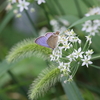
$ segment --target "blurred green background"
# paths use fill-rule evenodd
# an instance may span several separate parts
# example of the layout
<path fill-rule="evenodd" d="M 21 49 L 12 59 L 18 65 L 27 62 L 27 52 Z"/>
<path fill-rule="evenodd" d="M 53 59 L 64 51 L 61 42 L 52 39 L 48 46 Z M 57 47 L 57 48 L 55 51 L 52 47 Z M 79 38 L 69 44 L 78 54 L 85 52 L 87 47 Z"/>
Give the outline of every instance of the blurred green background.
<path fill-rule="evenodd" d="M 0 0 L 0 100 L 28 100 L 27 92 L 31 83 L 39 74 L 43 69 L 47 67 L 47 61 L 45 61 L 41 58 L 34 56 L 30 58 L 26 58 L 17 62 L 9 64 L 5 61 L 6 56 L 12 47 L 17 43 L 27 38 L 36 38 L 34 34 L 35 32 L 34 28 L 31 25 L 27 16 L 25 12 L 22 13 L 22 17 L 20 18 L 16 18 L 12 12 L 10 13 L 5 10 L 5 9 L 7 5 L 6 1 L 2 0 Z M 47 10 L 51 14 L 57 18 L 61 18 L 65 19 L 69 21 L 70 25 L 81 18 L 84 17 L 84 14 L 87 13 L 90 8 L 100 6 L 100 0 L 46 0 L 46 4 Z M 89 67 L 89 68 L 84 67 L 80 67 L 74 79 L 79 87 L 85 100 L 100 100 L 100 79 L 99 74 L 100 76 L 100 70 L 93 68 Z M 35 1 L 31 3 L 30 7 L 34 7 L 35 8 L 35 12 L 31 13 L 28 11 L 28 12 L 36 26 L 38 30 L 37 35 L 38 37 L 39 35 L 39 31 L 44 27 L 45 27 L 49 28 L 48 23 L 43 10 L 41 7 L 36 4 L 36 1 Z M 53 87 L 52 87 L 44 97 L 37 99 L 40 100 L 68 100 L 64 93 L 63 89 L 60 83 L 58 83 Z M 93 42 L 92 47 L 95 51 L 95 53 L 100 53 L 100 44 L 98 41 L 100 38 L 98 35 L 93 38 Z M 78 33 L 79 37 L 84 40 L 84 34 L 81 30 L 82 25 L 78 25 L 74 27 L 73 26 L 74 31 Z M 93 64 L 100 65 L 100 61 L 97 60 L 93 62 L 95 63 Z M 52 18 L 50 14 L 50 17 L 52 20 L 53 16 Z"/>

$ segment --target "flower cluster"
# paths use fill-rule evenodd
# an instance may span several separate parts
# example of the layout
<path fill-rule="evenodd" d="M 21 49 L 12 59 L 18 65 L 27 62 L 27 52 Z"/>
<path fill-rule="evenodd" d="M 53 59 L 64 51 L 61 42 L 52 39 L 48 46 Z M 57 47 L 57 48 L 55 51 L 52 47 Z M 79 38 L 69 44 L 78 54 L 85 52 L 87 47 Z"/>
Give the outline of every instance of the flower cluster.
<path fill-rule="evenodd" d="M 100 20 L 96 19 L 97 20 L 90 20 L 86 21 L 83 25 L 82 31 L 84 31 L 88 33 L 93 36 L 95 36 L 96 33 L 99 33 L 100 27 Z M 88 17 L 88 16 L 95 15 L 100 15 L 100 7 L 96 7 L 96 8 L 89 9 L 91 10 L 86 14 L 84 15 Z"/>
<path fill-rule="evenodd" d="M 14 13 L 15 15 L 16 13 L 16 17 L 21 17 L 21 13 L 18 12 L 23 12 L 24 10 L 28 10 L 29 8 L 30 2 L 29 2 L 26 0 L 8 0 L 8 4 L 6 8 L 6 10 L 10 10 L 14 7 L 12 6 L 15 5 L 18 7 L 13 11 Z M 45 3 L 45 0 L 36 0 L 39 5 L 42 3 Z M 31 10 L 30 11 L 31 13 L 35 11 L 33 7 L 29 9 Z"/>
<path fill-rule="evenodd" d="M 53 31 L 56 31 L 57 30 L 61 32 L 66 30 L 66 26 L 69 26 L 69 22 L 68 21 L 63 19 L 59 19 L 59 23 L 57 20 L 53 19 L 50 21 L 50 23 L 53 29 Z"/>
<path fill-rule="evenodd" d="M 64 34 L 60 34 L 59 36 L 58 43 L 57 47 L 53 50 L 51 56 L 50 54 L 51 61 L 56 61 L 58 64 L 58 68 L 60 69 L 61 73 L 61 77 L 63 76 L 67 76 L 67 79 L 63 82 L 71 81 L 74 76 L 76 72 L 78 67 L 81 65 L 82 66 L 86 65 L 88 67 L 89 64 L 92 64 L 92 61 L 90 61 L 91 59 L 91 55 L 93 54 L 93 50 L 87 50 L 87 47 L 88 49 L 91 43 L 91 38 L 90 36 L 86 36 L 86 42 L 84 46 L 83 45 L 81 41 L 74 32 L 73 30 L 69 31 L 65 31 L 65 33 Z"/>
<path fill-rule="evenodd" d="M 50 19 L 50 24 L 52 27 L 53 31 L 57 31 L 57 30 L 61 33 L 66 30 L 66 27 L 69 26 L 69 22 L 68 21 L 63 19 L 59 19 L 58 21 L 54 19 L 52 19 L 51 21 Z M 39 31 L 40 36 L 45 35 L 43 34 L 49 31 L 50 30 L 46 27 L 43 27 L 40 31 L 40 33 Z"/>

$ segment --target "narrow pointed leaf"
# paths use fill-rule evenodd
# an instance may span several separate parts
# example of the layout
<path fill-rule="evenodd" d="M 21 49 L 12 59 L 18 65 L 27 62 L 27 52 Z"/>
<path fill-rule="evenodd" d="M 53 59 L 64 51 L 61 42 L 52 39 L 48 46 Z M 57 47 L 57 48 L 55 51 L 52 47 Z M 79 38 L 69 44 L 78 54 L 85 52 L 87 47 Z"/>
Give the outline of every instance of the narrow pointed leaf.
<path fill-rule="evenodd" d="M 84 100 L 77 86 L 74 81 L 73 81 L 69 83 L 67 82 L 68 83 L 64 83 L 64 80 L 67 78 L 63 77 L 61 81 L 62 85 L 66 95 L 67 95 L 68 99 L 69 100 Z"/>
<path fill-rule="evenodd" d="M 70 26 L 67 28 L 72 28 L 72 27 L 82 23 L 88 20 L 100 19 L 100 15 L 94 15 L 87 17 L 83 17 L 83 18 L 75 22 Z"/>
<path fill-rule="evenodd" d="M 2 32 L 5 27 L 12 18 L 14 15 L 14 14 L 12 9 L 11 11 L 7 13 L 5 17 L 0 24 L 0 34 Z"/>

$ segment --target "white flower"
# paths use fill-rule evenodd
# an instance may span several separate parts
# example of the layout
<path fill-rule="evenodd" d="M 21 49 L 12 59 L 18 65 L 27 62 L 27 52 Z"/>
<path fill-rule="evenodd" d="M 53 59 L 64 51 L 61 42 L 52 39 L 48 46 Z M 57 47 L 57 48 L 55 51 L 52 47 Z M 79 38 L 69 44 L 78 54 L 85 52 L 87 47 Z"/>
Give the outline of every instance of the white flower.
<path fill-rule="evenodd" d="M 21 13 L 17 13 L 16 16 L 18 18 L 22 17 L 22 14 Z"/>
<path fill-rule="evenodd" d="M 90 58 L 93 53 L 93 50 L 92 49 L 87 51 L 86 52 L 86 56 L 90 56 Z"/>
<path fill-rule="evenodd" d="M 83 26 L 82 31 L 86 31 L 86 33 L 88 29 L 91 24 L 91 20 L 89 20 L 85 22 L 82 26 Z"/>
<path fill-rule="evenodd" d="M 45 3 L 45 0 L 37 0 L 37 2 L 40 6 L 41 3 Z"/>
<path fill-rule="evenodd" d="M 81 46 L 79 49 L 74 51 L 74 54 L 76 58 L 81 57 L 79 58 L 83 58 L 83 55 L 81 55 L 85 52 L 81 52 Z"/>
<path fill-rule="evenodd" d="M 84 59 L 82 59 L 83 63 L 82 62 L 82 66 L 86 65 L 88 68 L 88 64 L 92 64 L 94 62 L 90 61 L 91 57 L 90 56 L 86 57 L 88 56 L 84 56 Z"/>
<path fill-rule="evenodd" d="M 68 81 L 72 81 L 73 79 L 72 75 L 70 75 Z"/>
<path fill-rule="evenodd" d="M 32 13 L 36 11 L 35 10 L 32 6 L 32 8 L 30 8 L 30 12 Z"/>
<path fill-rule="evenodd" d="M 64 44 L 63 46 L 65 49 L 66 50 L 70 48 L 71 47 L 73 46 L 69 43 Z"/>
<path fill-rule="evenodd" d="M 19 4 L 17 5 L 20 9 L 20 13 L 21 12 L 25 9 L 28 10 L 28 5 L 31 3 L 24 1 L 26 0 L 21 1 L 23 0 L 19 0 Z"/>
<path fill-rule="evenodd" d="M 71 36 L 75 36 L 77 34 L 72 30 L 70 31 L 66 30 L 65 33 L 66 35 Z"/>
<path fill-rule="evenodd" d="M 54 55 L 50 55 L 50 61 L 55 61 L 55 56 Z"/>
<path fill-rule="evenodd" d="M 11 10 L 13 8 L 11 4 L 12 3 L 8 3 L 8 4 L 5 9 L 7 11 Z"/>
<path fill-rule="evenodd" d="M 100 27 L 100 20 L 90 20 L 86 21 L 83 25 L 82 31 L 84 31 L 89 33 L 89 35 L 95 36 L 96 33 L 99 33 Z M 96 15 L 100 15 L 100 7 L 96 7 L 96 8 L 89 9 L 91 10 L 86 14 L 84 15 L 87 16 Z"/>
<path fill-rule="evenodd" d="M 84 15 L 86 16 L 95 15 L 99 15 L 100 13 L 100 7 L 96 7 L 96 8 L 89 9 L 91 10 L 86 14 Z"/>
<path fill-rule="evenodd" d="M 60 60 L 58 59 L 62 57 L 62 49 L 60 48 L 56 48 L 52 51 L 52 55 L 50 55 L 51 61 L 57 61 L 58 62 Z"/>
<path fill-rule="evenodd" d="M 58 19 L 66 26 L 70 25 L 69 24 L 69 22 L 67 20 L 63 19 Z"/>
<path fill-rule="evenodd" d="M 67 83 L 67 80 L 64 80 L 64 83 Z"/>
<path fill-rule="evenodd" d="M 71 54 L 67 56 L 66 56 L 70 61 L 71 63 L 74 59 L 75 61 L 75 54 L 73 53 Z"/>
<path fill-rule="evenodd" d="M 18 10 L 16 9 L 12 12 L 15 14 L 19 13 L 18 12 Z"/>
<path fill-rule="evenodd" d="M 62 62 L 59 62 L 59 64 L 58 68 L 62 70 L 61 71 L 65 69 L 66 69 L 66 64 Z"/>
<path fill-rule="evenodd" d="M 91 36 L 89 35 L 87 36 L 85 36 L 87 40 L 85 41 L 89 42 L 90 45 L 92 43 L 91 38 Z"/>

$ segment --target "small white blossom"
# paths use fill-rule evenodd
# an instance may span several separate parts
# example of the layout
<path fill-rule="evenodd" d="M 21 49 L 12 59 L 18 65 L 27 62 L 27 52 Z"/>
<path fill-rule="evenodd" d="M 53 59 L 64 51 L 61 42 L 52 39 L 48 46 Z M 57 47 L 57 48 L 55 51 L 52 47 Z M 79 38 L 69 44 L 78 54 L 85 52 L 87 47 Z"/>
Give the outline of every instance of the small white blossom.
<path fill-rule="evenodd" d="M 28 10 L 28 7 L 30 3 L 25 1 L 26 0 L 21 1 L 23 0 L 19 0 L 19 4 L 17 5 L 20 9 L 20 11 L 21 13 L 24 9 Z"/>
<path fill-rule="evenodd" d="M 70 31 L 66 30 L 65 33 L 66 35 L 71 36 L 75 36 L 77 34 L 72 30 Z"/>
<path fill-rule="evenodd" d="M 30 12 L 32 13 L 36 11 L 35 10 L 34 8 L 30 8 Z"/>
<path fill-rule="evenodd" d="M 82 26 L 83 26 L 82 31 L 84 31 L 88 33 L 90 34 L 88 35 L 95 36 L 96 33 L 99 33 L 100 27 L 100 20 L 89 20 L 85 22 Z M 87 16 L 96 15 L 100 15 L 100 7 L 96 7 L 96 8 L 89 9 L 91 10 L 86 14 L 84 15 Z"/>
<path fill-rule="evenodd" d="M 61 19 L 61 22 L 65 25 L 61 25 L 56 19 L 52 19 L 50 22 L 51 25 L 53 29 L 53 31 L 57 31 L 57 30 L 61 33 L 63 33 L 66 29 L 66 27 L 65 22 L 67 25 L 67 20 L 66 23 L 63 19 L 63 22 Z"/>
<path fill-rule="evenodd" d="M 63 45 L 64 49 L 66 50 L 70 48 L 71 47 L 73 46 L 69 43 L 67 43 Z"/>
<path fill-rule="evenodd" d="M 5 9 L 7 11 L 8 11 L 12 9 L 12 6 L 9 2 Z"/>
<path fill-rule="evenodd" d="M 72 75 L 70 75 L 68 81 L 72 81 L 73 79 Z"/>
<path fill-rule="evenodd" d="M 18 12 L 18 10 L 16 9 L 12 12 L 15 14 L 19 13 Z"/>
<path fill-rule="evenodd" d="M 89 35 L 87 36 L 85 36 L 87 40 L 85 41 L 89 42 L 90 45 L 92 43 L 91 38 L 91 36 Z"/>
<path fill-rule="evenodd" d="M 70 25 L 69 24 L 69 22 L 67 20 L 63 19 L 58 19 L 66 26 Z"/>
<path fill-rule="evenodd" d="M 62 56 L 62 49 L 58 48 L 60 49 L 56 48 L 58 49 L 54 49 L 52 53 L 52 55 L 50 55 L 51 61 L 59 61 L 59 58 L 63 57 Z"/>
<path fill-rule="evenodd" d="M 58 67 L 59 69 L 65 66 L 63 62 L 59 62 L 59 66 Z"/>
<path fill-rule="evenodd" d="M 37 2 L 40 6 L 41 3 L 45 3 L 47 1 L 43 0 L 37 0 Z"/>
<path fill-rule="evenodd" d="M 86 52 L 86 56 L 90 56 L 90 58 L 93 53 L 93 50 L 92 49 L 87 51 Z"/>
<path fill-rule="evenodd" d="M 16 16 L 18 18 L 22 17 L 22 14 L 21 13 L 17 13 Z"/>
<path fill-rule="evenodd" d="M 88 56 L 84 56 L 84 59 L 81 60 L 83 61 L 82 66 L 86 65 L 88 68 L 88 65 L 93 63 L 94 62 L 90 61 L 91 57 L 90 56 L 86 57 Z"/>
<path fill-rule="evenodd" d="M 74 51 L 74 54 L 76 58 L 81 57 L 79 58 L 83 58 L 83 55 L 81 55 L 85 52 L 81 52 L 81 46 L 79 49 Z"/>
<path fill-rule="evenodd" d="M 64 83 L 67 83 L 67 80 L 64 80 Z"/>
<path fill-rule="evenodd" d="M 71 54 L 67 56 L 66 56 L 70 61 L 71 63 L 74 59 L 75 61 L 75 54 L 73 53 Z"/>

